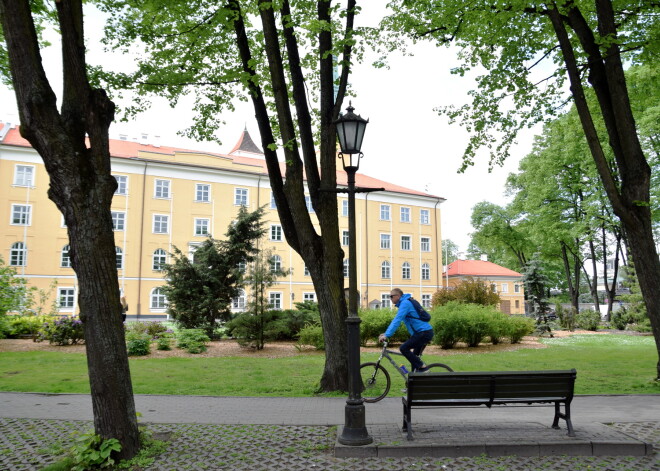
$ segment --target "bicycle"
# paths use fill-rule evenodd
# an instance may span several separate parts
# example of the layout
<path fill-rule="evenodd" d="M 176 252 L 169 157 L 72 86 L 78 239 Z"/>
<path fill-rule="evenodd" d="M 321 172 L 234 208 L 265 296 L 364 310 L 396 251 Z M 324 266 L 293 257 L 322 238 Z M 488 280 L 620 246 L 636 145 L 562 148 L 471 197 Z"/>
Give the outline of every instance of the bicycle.
<path fill-rule="evenodd" d="M 387 349 L 388 343 L 389 342 L 385 341 L 380 356 L 376 362 L 365 362 L 360 365 L 360 371 L 364 389 L 361 395 L 365 403 L 374 403 L 379 401 L 387 395 L 391 386 L 391 379 L 388 372 L 381 363 L 384 358 L 388 359 L 390 362 L 402 376 L 406 384 L 409 373 L 406 366 L 397 364 L 394 360 L 391 355 L 404 356 L 399 352 Z M 439 370 L 452 372 L 454 370 L 447 365 L 442 363 L 433 363 L 426 366 L 431 370 L 435 369 L 434 373 Z M 424 349 L 420 353 L 420 358 L 422 353 Z"/>

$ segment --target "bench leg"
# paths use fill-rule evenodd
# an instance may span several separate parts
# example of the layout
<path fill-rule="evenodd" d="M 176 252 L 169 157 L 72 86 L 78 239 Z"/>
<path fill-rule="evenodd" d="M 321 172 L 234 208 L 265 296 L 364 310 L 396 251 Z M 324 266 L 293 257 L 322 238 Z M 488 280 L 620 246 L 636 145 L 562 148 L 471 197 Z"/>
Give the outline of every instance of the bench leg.
<path fill-rule="evenodd" d="M 403 409 L 403 422 L 402 431 L 407 431 L 407 440 L 414 440 L 412 433 L 411 416 L 411 408 L 404 404 Z"/>
<path fill-rule="evenodd" d="M 570 403 L 565 403 L 565 413 L 561 414 L 560 403 L 555 401 L 555 415 L 554 420 L 552 426 L 553 429 L 560 429 L 558 423 L 560 418 L 565 419 L 568 431 L 568 436 L 575 437 L 575 433 L 573 428 L 571 419 L 570 414 Z"/>

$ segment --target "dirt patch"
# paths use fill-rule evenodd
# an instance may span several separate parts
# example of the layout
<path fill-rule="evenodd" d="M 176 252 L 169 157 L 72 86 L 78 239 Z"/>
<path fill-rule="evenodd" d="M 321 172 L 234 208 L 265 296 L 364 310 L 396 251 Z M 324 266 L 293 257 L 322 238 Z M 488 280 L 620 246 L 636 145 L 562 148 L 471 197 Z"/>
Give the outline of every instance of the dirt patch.
<path fill-rule="evenodd" d="M 200 357 L 256 357 L 277 358 L 301 355 L 318 354 L 324 354 L 311 348 L 306 348 L 300 351 L 295 347 L 293 342 L 275 342 L 266 344 L 263 350 L 242 347 L 234 340 L 211 341 L 206 352 L 199 354 L 190 354 L 183 350 L 175 348 L 169 351 L 157 350 L 153 345 L 149 356 L 135 358 Z M 512 351 L 523 349 L 529 349 L 546 348 L 544 344 L 540 343 L 538 337 L 530 336 L 525 338 L 518 344 L 503 343 L 496 345 L 486 343 L 476 347 L 469 347 L 459 343 L 454 349 L 444 350 L 437 346 L 430 345 L 426 348 L 425 353 L 435 355 L 444 356 L 485 352 Z M 0 339 L 0 352 L 46 351 L 64 353 L 85 353 L 85 345 L 75 345 L 63 346 L 51 345 L 46 342 L 35 342 L 30 339 Z M 562 331 L 553 331 L 554 337 L 564 337 L 577 334 L 586 334 L 605 335 L 609 332 L 576 331 L 572 332 Z M 364 353 L 374 352 L 378 350 L 375 345 L 360 349 Z"/>

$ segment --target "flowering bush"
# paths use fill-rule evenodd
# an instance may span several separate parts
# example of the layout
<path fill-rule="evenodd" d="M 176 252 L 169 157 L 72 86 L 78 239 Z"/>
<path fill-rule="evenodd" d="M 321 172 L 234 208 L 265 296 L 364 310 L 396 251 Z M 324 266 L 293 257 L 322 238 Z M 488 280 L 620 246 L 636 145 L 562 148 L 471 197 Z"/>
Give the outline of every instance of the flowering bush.
<path fill-rule="evenodd" d="M 148 334 L 144 333 L 134 332 L 130 332 L 126 334 L 127 350 L 129 356 L 142 356 L 150 354 L 150 347 L 151 339 Z"/>
<path fill-rule="evenodd" d="M 42 324 L 35 341 L 43 341 L 47 340 L 50 344 L 63 345 L 75 344 L 84 342 L 84 330 L 82 321 L 74 316 L 71 317 L 64 317 Z"/>

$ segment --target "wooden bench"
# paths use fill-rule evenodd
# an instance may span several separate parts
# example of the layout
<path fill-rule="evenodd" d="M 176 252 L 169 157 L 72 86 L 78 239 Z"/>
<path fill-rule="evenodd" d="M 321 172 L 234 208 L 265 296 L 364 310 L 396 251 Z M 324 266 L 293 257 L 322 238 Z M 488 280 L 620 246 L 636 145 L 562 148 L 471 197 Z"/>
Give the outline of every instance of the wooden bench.
<path fill-rule="evenodd" d="M 566 421 L 569 436 L 575 436 L 570 415 L 570 404 L 572 400 L 576 375 L 576 369 L 569 370 L 474 372 L 411 373 L 408 377 L 407 396 L 403 398 L 403 430 L 407 432 L 408 441 L 413 439 L 411 419 L 411 408 L 455 406 L 486 406 L 510 404 L 555 403 L 555 413 L 552 428 L 559 429 L 558 422 L 561 417 Z M 564 413 L 560 409 L 560 404 L 564 404 Z"/>

